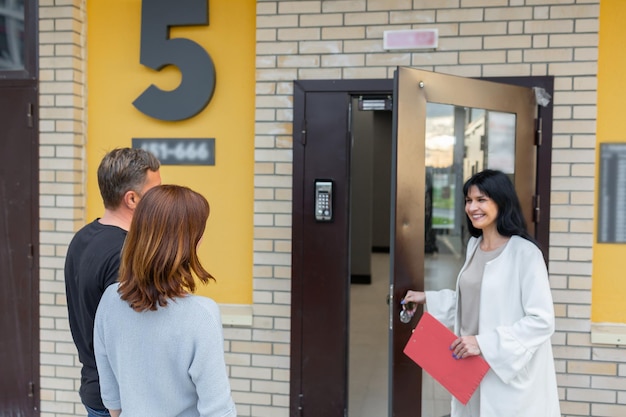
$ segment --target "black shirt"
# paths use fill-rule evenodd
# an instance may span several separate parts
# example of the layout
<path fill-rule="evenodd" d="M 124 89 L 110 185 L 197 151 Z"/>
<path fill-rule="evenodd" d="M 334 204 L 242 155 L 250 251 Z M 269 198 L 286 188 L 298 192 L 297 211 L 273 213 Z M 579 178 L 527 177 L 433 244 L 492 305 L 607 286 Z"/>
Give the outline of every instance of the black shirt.
<path fill-rule="evenodd" d="M 93 329 L 96 310 L 105 289 L 111 284 L 116 282 L 118 278 L 121 251 L 127 232 L 119 227 L 100 224 L 97 218 L 76 233 L 69 245 L 65 265 L 65 282 L 70 329 L 78 352 L 79 359 L 83 366 L 81 372 L 81 386 L 79 392 L 83 404 L 95 409 L 105 409 L 100 397 L 100 390 L 93 346 Z"/>

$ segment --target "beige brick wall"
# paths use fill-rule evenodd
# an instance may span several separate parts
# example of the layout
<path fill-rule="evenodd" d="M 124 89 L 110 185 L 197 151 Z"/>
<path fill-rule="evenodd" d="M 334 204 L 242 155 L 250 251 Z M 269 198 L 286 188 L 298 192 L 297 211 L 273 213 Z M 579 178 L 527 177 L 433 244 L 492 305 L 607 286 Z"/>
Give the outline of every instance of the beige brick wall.
<path fill-rule="evenodd" d="M 77 0 L 39 0 L 39 6 L 40 150 L 40 311 L 41 417 L 84 415 L 77 391 L 80 379 L 80 366 L 69 330 L 65 298 L 63 267 L 66 248 L 75 230 L 85 223 L 85 169 L 84 153 L 85 137 L 85 64 L 84 60 L 85 8 L 84 2 Z"/>
<path fill-rule="evenodd" d="M 591 260 L 595 143 L 596 84 L 599 0 L 365 0 L 257 1 L 257 81 L 256 85 L 253 327 L 224 329 L 233 393 L 241 416 L 288 417 L 290 300 L 292 80 L 301 79 L 391 78 L 397 65 L 409 65 L 428 70 L 470 77 L 514 75 L 555 76 L 550 269 L 557 314 L 557 332 L 553 339 L 564 416 L 626 416 L 626 350 L 590 343 Z M 42 417 L 83 415 L 77 394 L 79 368 L 66 320 L 62 267 L 66 246 L 74 230 L 84 223 L 84 146 L 84 37 L 85 29 L 84 2 L 80 0 L 40 0 L 41 131 L 41 339 Z M 436 51 L 384 51 L 381 44 L 384 29 L 439 28 L 440 46 Z"/>

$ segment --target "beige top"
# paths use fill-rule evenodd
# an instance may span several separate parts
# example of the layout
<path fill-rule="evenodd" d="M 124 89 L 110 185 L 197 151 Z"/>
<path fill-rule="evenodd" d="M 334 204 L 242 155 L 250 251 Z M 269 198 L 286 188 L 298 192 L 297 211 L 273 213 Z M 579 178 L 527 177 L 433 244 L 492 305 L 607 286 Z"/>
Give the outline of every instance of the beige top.
<path fill-rule="evenodd" d="M 481 287 L 484 270 L 486 263 L 496 258 L 505 249 L 506 243 L 495 250 L 489 251 L 483 251 L 479 246 L 476 250 L 472 258 L 466 268 L 461 274 L 459 281 L 459 298 L 460 320 L 460 336 L 473 335 L 479 334 L 479 308 Z"/>

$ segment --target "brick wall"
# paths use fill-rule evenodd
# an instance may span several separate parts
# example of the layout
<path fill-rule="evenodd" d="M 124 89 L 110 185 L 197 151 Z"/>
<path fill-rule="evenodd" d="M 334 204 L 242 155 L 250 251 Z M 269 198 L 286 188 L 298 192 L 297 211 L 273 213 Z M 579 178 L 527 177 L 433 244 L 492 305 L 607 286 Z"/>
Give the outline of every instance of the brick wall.
<path fill-rule="evenodd" d="M 626 416 L 626 350 L 590 343 L 591 259 L 594 189 L 596 86 L 599 0 L 389 0 L 257 1 L 254 250 L 254 316 L 252 328 L 225 328 L 227 356 L 234 396 L 241 416 L 288 417 L 289 391 L 289 368 L 292 134 L 292 96 L 294 79 L 390 78 L 398 65 L 469 77 L 550 75 L 555 77 L 551 220 L 550 272 L 557 315 L 557 332 L 553 339 L 564 416 Z M 41 133 L 41 339 L 42 417 L 83 415 L 76 391 L 79 384 L 79 367 L 67 325 L 62 269 L 66 246 L 74 230 L 84 224 L 84 146 L 84 43 L 85 23 L 83 0 L 40 0 Z M 386 52 L 381 48 L 384 29 L 439 28 L 440 42 L 437 51 L 413 52 Z"/>
<path fill-rule="evenodd" d="M 77 0 L 39 0 L 40 132 L 40 254 L 40 281 L 41 417 L 85 415 L 77 391 L 80 380 L 80 365 L 69 330 L 65 297 L 63 267 L 67 244 L 76 230 L 85 223 L 85 170 L 84 151 L 85 141 L 85 17 L 84 2 Z"/>

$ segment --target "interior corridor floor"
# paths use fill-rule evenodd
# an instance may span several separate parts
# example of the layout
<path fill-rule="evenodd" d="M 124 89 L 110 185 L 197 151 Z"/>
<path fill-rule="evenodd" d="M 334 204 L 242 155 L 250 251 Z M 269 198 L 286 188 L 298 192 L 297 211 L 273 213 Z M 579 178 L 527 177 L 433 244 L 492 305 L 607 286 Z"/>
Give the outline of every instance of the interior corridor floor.
<path fill-rule="evenodd" d="M 372 284 L 351 284 L 349 382 L 349 417 L 388 417 L 388 306 L 386 300 L 389 289 L 389 253 L 373 253 L 371 266 Z M 450 415 L 450 395 L 443 387 L 424 372 L 422 386 L 422 417 L 441 417 Z M 429 267 L 429 259 L 425 265 L 427 278 L 425 285 L 427 289 L 452 288 L 456 279 L 458 256 L 454 256 L 453 262 L 445 264 L 451 268 Z M 447 256 L 437 254 L 436 257 Z"/>

